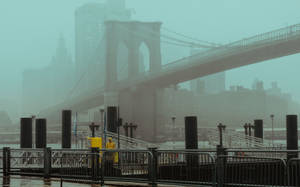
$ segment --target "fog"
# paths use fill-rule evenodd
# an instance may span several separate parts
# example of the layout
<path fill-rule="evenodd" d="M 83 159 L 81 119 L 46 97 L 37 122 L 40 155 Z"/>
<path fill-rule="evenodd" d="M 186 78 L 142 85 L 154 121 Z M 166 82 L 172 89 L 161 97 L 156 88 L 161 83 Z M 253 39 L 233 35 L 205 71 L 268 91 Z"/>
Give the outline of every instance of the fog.
<path fill-rule="evenodd" d="M 22 107 L 22 75 L 25 70 L 46 68 L 51 62 L 52 58 L 55 54 L 59 38 L 63 36 L 68 53 L 75 64 L 75 10 L 86 3 L 91 2 L 106 2 L 98 0 L 53 0 L 49 1 L 31 0 L 22 1 L 18 0 L 1 0 L 0 5 L 0 82 L 1 86 L 0 95 L 0 111 L 7 111 L 11 119 L 15 122 L 23 115 L 28 113 Z M 300 1 L 296 0 L 283 1 L 279 0 L 254 0 L 248 1 L 230 0 L 126 0 L 126 7 L 131 11 L 131 20 L 148 21 L 157 21 L 162 22 L 162 27 L 202 40 L 224 44 L 290 25 L 300 23 Z M 290 94 L 295 101 L 300 102 L 300 88 L 297 84 L 300 80 L 299 70 L 300 54 L 297 54 L 226 71 L 226 89 L 233 85 L 243 86 L 250 89 L 255 79 L 263 81 L 265 88 L 270 88 L 272 82 L 276 81 L 284 93 Z M 177 49 L 166 46 L 162 46 L 162 60 L 164 64 L 190 54 L 190 48 Z M 78 80 L 74 80 L 71 84 L 75 84 Z M 182 53 L 175 54 L 179 49 Z M 42 89 L 40 95 L 45 95 Z M 189 88 L 185 84 L 183 87 Z"/>

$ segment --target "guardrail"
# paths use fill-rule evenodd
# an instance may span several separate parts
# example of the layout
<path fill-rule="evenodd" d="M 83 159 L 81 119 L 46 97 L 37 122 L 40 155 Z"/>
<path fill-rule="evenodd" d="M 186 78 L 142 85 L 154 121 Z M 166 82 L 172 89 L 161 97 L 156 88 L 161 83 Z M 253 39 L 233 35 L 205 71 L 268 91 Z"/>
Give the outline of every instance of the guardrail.
<path fill-rule="evenodd" d="M 299 186 L 300 182 L 299 178 L 300 170 L 300 159 L 294 158 L 287 160 L 287 155 L 291 155 L 298 156 L 300 151 L 292 150 L 232 149 L 219 148 L 215 150 L 159 150 L 155 148 L 150 148 L 147 150 L 109 150 L 105 149 L 77 150 L 60 150 L 48 148 L 42 149 L 15 149 L 3 148 L 2 153 L 2 173 L 4 176 L 13 175 L 37 176 L 47 178 L 60 178 L 61 182 L 66 181 L 72 181 L 103 184 L 108 181 L 146 183 L 154 186 L 161 184 L 194 185 L 199 186 L 288 186 Z"/>

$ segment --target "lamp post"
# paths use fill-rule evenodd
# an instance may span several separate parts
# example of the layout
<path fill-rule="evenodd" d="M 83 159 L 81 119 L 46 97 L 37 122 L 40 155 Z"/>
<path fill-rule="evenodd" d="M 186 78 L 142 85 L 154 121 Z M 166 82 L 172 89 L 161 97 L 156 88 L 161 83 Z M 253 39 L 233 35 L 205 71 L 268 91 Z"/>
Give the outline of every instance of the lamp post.
<path fill-rule="evenodd" d="M 251 146 L 253 138 L 252 136 L 251 138 L 252 134 L 252 128 L 254 131 L 254 125 L 251 125 L 249 122 L 248 124 L 248 128 L 249 128 L 248 132 L 249 136 L 249 140 L 250 146 Z M 253 132 L 253 134 L 254 134 L 254 133 Z"/>
<path fill-rule="evenodd" d="M 248 125 L 246 122 L 244 125 L 245 135 L 245 139 L 247 147 L 249 145 L 247 136 L 248 134 Z"/>
<path fill-rule="evenodd" d="M 102 129 L 102 137 L 101 135 L 102 139 L 102 148 L 105 148 L 106 142 L 107 141 L 103 138 L 105 138 L 104 135 L 105 128 L 104 125 L 104 110 L 102 107 L 100 110 L 101 121 Z"/>
<path fill-rule="evenodd" d="M 98 125 L 93 122 L 89 125 L 89 127 L 92 132 L 92 137 L 95 137 L 95 130 L 98 130 L 99 126 L 100 125 Z"/>
<path fill-rule="evenodd" d="M 138 126 L 132 123 L 129 124 L 130 134 L 130 138 L 133 138 L 133 130 L 136 130 L 137 127 Z"/>
<path fill-rule="evenodd" d="M 118 138 L 118 149 L 120 149 L 120 128 L 122 125 L 122 118 L 119 118 L 117 122 L 117 126 Z"/>
<path fill-rule="evenodd" d="M 32 124 L 35 129 L 35 121 L 36 117 L 37 116 L 33 115 L 31 116 L 32 122 Z M 33 143 L 34 142 L 36 142 L 35 138 L 34 141 L 32 142 L 32 148 L 33 146 L 34 148 L 34 143 Z M 33 136 L 34 138 L 36 137 L 34 136 Z"/>
<path fill-rule="evenodd" d="M 172 132 L 173 140 L 173 149 L 175 149 L 175 122 L 176 118 L 177 117 L 173 116 L 172 116 L 171 120 L 172 118 L 173 130 L 173 134 Z"/>
<path fill-rule="evenodd" d="M 274 118 L 274 114 L 272 114 L 270 115 L 272 127 L 272 145 L 274 145 L 274 123 L 273 125 Z"/>
<path fill-rule="evenodd" d="M 249 122 L 248 125 L 249 130 L 248 133 L 249 131 L 249 136 L 253 136 L 252 135 L 252 128 L 254 131 L 254 125 L 251 125 Z M 252 137 L 250 137 L 250 138 L 251 138 Z"/>

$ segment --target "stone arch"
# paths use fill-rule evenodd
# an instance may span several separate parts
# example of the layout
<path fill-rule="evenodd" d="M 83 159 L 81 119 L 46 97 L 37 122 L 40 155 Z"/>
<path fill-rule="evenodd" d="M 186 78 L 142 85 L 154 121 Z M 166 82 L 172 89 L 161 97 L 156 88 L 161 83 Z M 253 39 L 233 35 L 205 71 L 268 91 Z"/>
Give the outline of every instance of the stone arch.
<path fill-rule="evenodd" d="M 139 73 L 148 72 L 150 71 L 150 50 L 147 44 L 144 41 L 140 43 L 139 48 Z"/>
<path fill-rule="evenodd" d="M 147 62 L 145 65 L 147 70 L 151 72 L 159 71 L 161 68 L 161 62 L 160 39 L 160 30 L 161 22 L 141 22 L 133 21 L 129 22 L 111 21 L 105 22 L 106 31 L 106 76 L 105 81 L 106 89 L 110 90 L 114 88 L 114 84 L 118 81 L 118 67 L 117 63 L 118 55 L 118 48 L 120 43 L 125 42 L 128 48 L 128 78 L 132 79 L 136 78 L 139 74 L 139 69 L 142 70 L 143 68 L 139 68 L 140 62 L 140 46 L 145 56 L 147 56 Z M 145 30 L 148 31 L 150 32 L 145 32 Z"/>

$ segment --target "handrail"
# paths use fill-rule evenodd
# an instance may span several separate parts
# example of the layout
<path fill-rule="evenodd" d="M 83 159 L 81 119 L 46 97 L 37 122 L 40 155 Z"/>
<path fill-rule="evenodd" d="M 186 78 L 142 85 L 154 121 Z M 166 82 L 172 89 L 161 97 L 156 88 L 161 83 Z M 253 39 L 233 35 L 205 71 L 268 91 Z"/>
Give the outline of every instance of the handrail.
<path fill-rule="evenodd" d="M 232 147 L 230 148 L 239 147 L 253 147 L 260 148 L 273 146 L 271 147 L 281 147 L 284 145 L 273 143 L 271 141 L 255 137 L 251 136 L 245 135 L 232 129 L 226 129 L 224 133 L 223 131 L 223 144 L 227 147 Z M 208 131 L 209 137 L 208 135 L 210 144 L 214 145 L 218 145 L 219 143 L 219 131 L 215 129 L 209 129 Z"/>
<path fill-rule="evenodd" d="M 120 139 L 120 144 L 121 142 L 122 147 L 133 148 L 143 148 L 154 147 L 158 147 L 158 145 L 152 143 L 146 142 L 146 141 L 134 138 L 127 137 L 123 135 L 119 135 Z M 106 132 L 106 136 L 109 137 L 111 137 L 116 140 L 117 138 L 118 140 L 118 134 L 110 132 Z M 87 132 L 82 132 L 80 135 L 84 137 L 87 137 L 89 133 Z M 102 133 L 103 133 L 101 130 L 97 132 L 97 136 L 102 137 Z"/>

